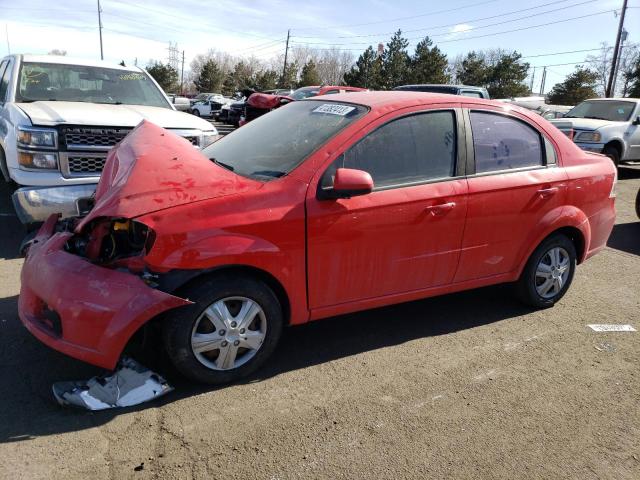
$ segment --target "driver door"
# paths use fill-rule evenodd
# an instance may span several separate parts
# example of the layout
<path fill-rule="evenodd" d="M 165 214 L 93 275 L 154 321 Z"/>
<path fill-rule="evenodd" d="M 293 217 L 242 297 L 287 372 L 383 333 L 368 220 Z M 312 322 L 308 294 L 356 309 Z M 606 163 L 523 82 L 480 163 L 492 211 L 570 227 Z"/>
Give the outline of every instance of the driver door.
<path fill-rule="evenodd" d="M 313 310 L 329 308 L 334 313 L 349 310 L 348 305 L 357 302 L 445 285 L 452 282 L 458 263 L 467 207 L 467 185 L 464 173 L 464 133 L 458 125 L 461 114 L 453 105 L 432 110 L 411 111 L 384 117 L 368 127 L 369 133 L 354 141 L 320 172 L 310 187 L 307 199 L 308 285 L 309 306 Z M 374 192 L 346 199 L 323 199 L 323 191 L 331 189 L 334 171 L 340 167 L 366 170 L 374 179 Z"/>

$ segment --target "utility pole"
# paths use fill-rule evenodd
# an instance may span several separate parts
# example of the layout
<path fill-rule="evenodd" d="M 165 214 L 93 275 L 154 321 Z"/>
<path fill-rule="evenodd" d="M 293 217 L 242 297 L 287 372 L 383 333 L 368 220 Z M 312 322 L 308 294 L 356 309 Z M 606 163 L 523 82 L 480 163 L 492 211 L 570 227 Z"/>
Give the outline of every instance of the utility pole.
<path fill-rule="evenodd" d="M 540 91 L 540 96 L 544 96 L 544 90 L 546 79 L 546 72 L 547 68 L 548 67 L 544 66 L 542 75 Z"/>
<path fill-rule="evenodd" d="M 615 97 L 616 85 L 617 79 L 620 61 L 622 57 L 622 53 L 626 39 L 627 39 L 628 33 L 624 28 L 622 32 L 620 46 L 618 54 L 618 61 L 616 62 L 615 69 L 613 75 L 613 79 L 611 87 L 611 95 Z"/>
<path fill-rule="evenodd" d="M 181 77 L 180 94 L 183 95 L 184 93 L 183 87 L 184 73 L 185 52 L 183 49 L 182 56 L 182 62 L 181 73 Z"/>
<path fill-rule="evenodd" d="M 533 94 L 533 90 L 535 75 L 535 67 L 534 65 L 533 70 L 530 85 L 530 90 L 531 94 Z"/>
<path fill-rule="evenodd" d="M 5 24 L 6 38 L 7 44 L 8 54 L 11 54 L 9 39 L 8 28 L 8 24 Z"/>
<path fill-rule="evenodd" d="M 287 36 L 285 53 L 283 70 L 282 77 L 283 81 L 283 85 L 282 86 L 286 88 L 287 87 L 284 83 L 286 78 L 286 73 L 288 54 L 289 44 L 290 34 L 290 30 L 288 30 Z"/>
<path fill-rule="evenodd" d="M 614 88 L 615 82 L 614 78 L 616 73 L 618 63 L 621 38 L 624 25 L 625 14 L 627 9 L 627 0 L 623 0 L 623 4 L 620 17 L 613 57 L 612 64 L 605 94 L 605 97 L 609 98 L 615 95 Z"/>
<path fill-rule="evenodd" d="M 98 13 L 99 27 L 100 48 L 101 61 L 102 60 L 104 60 L 103 51 L 102 29 L 103 28 L 101 18 L 101 14 L 102 12 L 100 4 L 100 0 L 97 0 Z"/>

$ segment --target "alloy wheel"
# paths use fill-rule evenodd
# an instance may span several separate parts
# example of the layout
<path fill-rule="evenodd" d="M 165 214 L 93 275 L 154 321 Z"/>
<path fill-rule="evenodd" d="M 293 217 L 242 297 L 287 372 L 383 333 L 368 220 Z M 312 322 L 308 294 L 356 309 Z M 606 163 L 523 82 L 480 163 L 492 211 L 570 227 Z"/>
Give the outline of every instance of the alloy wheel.
<path fill-rule="evenodd" d="M 208 368 L 214 370 L 229 370 L 237 368 L 246 363 L 254 357 L 262 345 L 267 331 L 267 320 L 264 312 L 258 303 L 251 299 L 239 296 L 237 297 L 227 297 L 216 301 L 207 307 L 196 321 L 193 328 L 191 338 L 191 348 L 198 361 Z"/>
<path fill-rule="evenodd" d="M 549 299 L 558 295 L 562 290 L 566 284 L 570 274 L 571 262 L 569 254 L 563 247 L 554 247 L 545 253 L 541 258 L 537 266 L 535 274 L 535 287 L 538 294 L 545 299 Z"/>

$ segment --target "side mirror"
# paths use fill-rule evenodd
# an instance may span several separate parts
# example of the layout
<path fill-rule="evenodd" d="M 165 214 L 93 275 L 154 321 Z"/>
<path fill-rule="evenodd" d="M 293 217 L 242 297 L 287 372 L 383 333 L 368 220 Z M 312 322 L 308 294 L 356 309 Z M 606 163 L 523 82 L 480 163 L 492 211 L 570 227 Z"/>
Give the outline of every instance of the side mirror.
<path fill-rule="evenodd" d="M 350 198 L 354 196 L 364 195 L 373 192 L 374 183 L 370 174 L 362 170 L 343 168 L 338 168 L 335 174 L 333 188 L 330 194 L 331 198 Z"/>
<path fill-rule="evenodd" d="M 632 124 L 635 125 L 640 125 L 640 115 L 638 115 L 635 119 Z"/>

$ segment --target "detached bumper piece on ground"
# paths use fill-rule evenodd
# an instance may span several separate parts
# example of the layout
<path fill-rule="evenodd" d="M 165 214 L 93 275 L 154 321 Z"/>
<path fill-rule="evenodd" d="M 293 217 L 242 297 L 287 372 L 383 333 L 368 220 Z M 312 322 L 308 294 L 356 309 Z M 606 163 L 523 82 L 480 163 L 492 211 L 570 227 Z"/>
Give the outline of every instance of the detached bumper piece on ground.
<path fill-rule="evenodd" d="M 103 410 L 112 408 L 134 406 L 160 397 L 174 390 L 163 377 L 141 365 L 133 359 L 126 357 L 119 362 L 117 369 L 110 374 L 94 377 L 87 381 L 71 381 L 54 383 L 52 388 L 54 396 L 60 405 L 77 407 L 89 410 Z"/>

